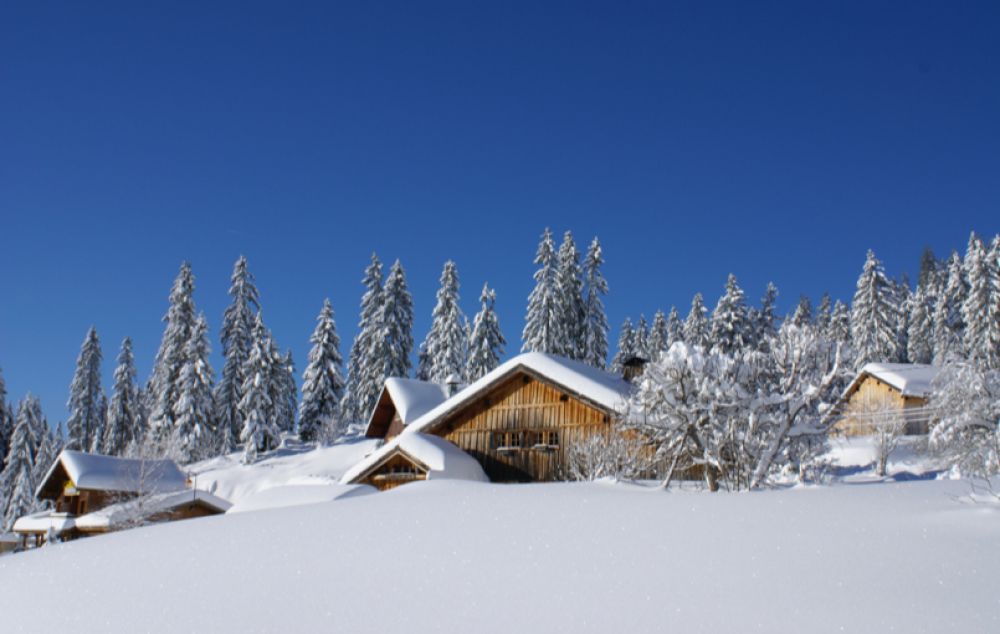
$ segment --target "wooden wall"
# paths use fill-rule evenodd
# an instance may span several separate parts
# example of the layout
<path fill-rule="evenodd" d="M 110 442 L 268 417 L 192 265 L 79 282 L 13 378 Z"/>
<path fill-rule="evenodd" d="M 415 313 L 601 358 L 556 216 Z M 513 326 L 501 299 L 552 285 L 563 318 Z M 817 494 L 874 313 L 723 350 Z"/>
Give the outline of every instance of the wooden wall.
<path fill-rule="evenodd" d="M 886 419 L 872 413 L 899 413 L 907 423 L 906 434 L 927 434 L 928 426 L 924 412 L 906 412 L 915 408 L 926 407 L 927 399 L 915 397 L 904 397 L 899 390 L 871 376 L 866 376 L 843 407 L 843 413 L 834 427 L 835 432 L 848 436 L 870 435 L 874 433 L 877 421 Z"/>
<path fill-rule="evenodd" d="M 495 482 L 553 481 L 564 477 L 568 446 L 574 441 L 607 431 L 611 427 L 608 414 L 526 374 L 517 374 L 495 389 L 443 422 L 433 432 L 447 439 L 477 459 L 490 479 Z"/>

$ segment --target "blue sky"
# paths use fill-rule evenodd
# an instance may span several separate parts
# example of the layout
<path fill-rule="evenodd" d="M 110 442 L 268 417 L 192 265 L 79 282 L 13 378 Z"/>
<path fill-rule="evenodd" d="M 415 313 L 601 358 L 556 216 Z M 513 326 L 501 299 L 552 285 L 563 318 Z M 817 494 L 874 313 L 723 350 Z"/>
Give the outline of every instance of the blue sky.
<path fill-rule="evenodd" d="M 786 310 L 803 294 L 849 298 L 867 248 L 873 248 L 892 274 L 915 273 L 921 248 L 963 249 L 970 229 L 990 236 L 1000 230 L 1000 80 L 1000 5 L 994 2 L 340 3 L 32 3 L 0 8 L 0 365 L 14 401 L 30 390 L 40 395 L 51 422 L 60 421 L 79 346 L 88 327 L 95 324 L 104 344 L 108 378 L 122 337 L 132 335 L 143 381 L 158 345 L 169 287 L 182 259 L 191 260 L 197 279 L 196 303 L 208 316 L 215 346 L 232 262 L 244 253 L 257 277 L 268 325 L 303 366 L 314 319 L 325 296 L 333 301 L 346 354 L 357 320 L 361 273 L 371 252 L 404 262 L 416 301 L 418 342 L 428 329 L 440 267 L 448 257 L 459 263 L 465 311 L 472 316 L 483 281 L 495 286 L 510 353 L 517 351 L 538 237 L 545 226 L 572 230 L 581 244 L 598 234 L 606 249 L 610 321 L 677 305 L 685 312 L 696 290 L 713 306 L 730 271 L 753 299 L 759 298 L 768 279 L 778 284 Z"/>

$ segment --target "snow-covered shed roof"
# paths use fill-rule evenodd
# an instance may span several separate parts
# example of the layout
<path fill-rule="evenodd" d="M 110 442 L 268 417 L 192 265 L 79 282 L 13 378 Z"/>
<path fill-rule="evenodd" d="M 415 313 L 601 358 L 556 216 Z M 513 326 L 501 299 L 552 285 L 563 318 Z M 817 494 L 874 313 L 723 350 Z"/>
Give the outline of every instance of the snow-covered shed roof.
<path fill-rule="evenodd" d="M 403 425 L 407 425 L 438 405 L 448 399 L 448 386 L 437 383 L 398 377 L 386 378 L 382 393 L 369 418 L 367 429 L 375 432 L 375 436 L 381 437 L 385 435 L 385 431 L 391 418 L 389 407 L 393 408 L 400 418 Z M 372 433 L 365 432 L 369 437 Z M 378 431 L 373 429 L 379 427 Z"/>
<path fill-rule="evenodd" d="M 885 363 L 868 363 L 862 367 L 858 375 L 845 392 L 845 396 L 849 396 L 867 376 L 873 377 L 900 391 L 903 396 L 919 397 L 924 398 L 928 397 L 932 392 L 931 383 L 941 370 L 938 366 L 919 364 Z"/>
<path fill-rule="evenodd" d="M 69 515 L 65 513 L 58 513 L 51 510 L 46 510 L 18 518 L 11 529 L 16 533 L 48 533 L 50 527 L 58 535 L 75 527 L 75 517 Z"/>
<path fill-rule="evenodd" d="M 155 494 L 107 506 L 96 511 L 77 517 L 74 522 L 77 529 L 84 532 L 109 530 L 127 521 L 147 518 L 192 504 L 204 507 L 221 514 L 227 512 L 232 505 L 227 501 L 201 489 L 189 489 Z"/>
<path fill-rule="evenodd" d="M 36 493 L 39 498 L 57 498 L 63 488 L 63 478 L 56 475 L 61 474 L 70 480 L 77 489 L 131 493 L 159 493 L 185 489 L 187 478 L 172 460 L 155 460 L 133 459 L 87 453 L 71 450 L 63 450 L 43 478 Z"/>
<path fill-rule="evenodd" d="M 378 450 L 347 471 L 341 479 L 341 483 L 348 484 L 366 475 L 398 452 L 427 468 L 427 479 L 455 479 L 488 482 L 489 480 L 478 461 L 446 439 L 426 434 L 416 433 L 402 433 L 391 440 Z"/>
<path fill-rule="evenodd" d="M 619 376 L 578 361 L 540 352 L 529 352 L 517 356 L 507 361 L 407 425 L 401 434 L 368 456 L 343 476 L 342 482 L 349 483 L 386 459 L 398 446 L 398 440 L 411 434 L 430 431 L 435 425 L 450 414 L 472 402 L 513 375 L 522 372 L 532 375 L 608 412 L 623 414 L 627 412 L 628 399 L 632 390 L 632 385 Z"/>

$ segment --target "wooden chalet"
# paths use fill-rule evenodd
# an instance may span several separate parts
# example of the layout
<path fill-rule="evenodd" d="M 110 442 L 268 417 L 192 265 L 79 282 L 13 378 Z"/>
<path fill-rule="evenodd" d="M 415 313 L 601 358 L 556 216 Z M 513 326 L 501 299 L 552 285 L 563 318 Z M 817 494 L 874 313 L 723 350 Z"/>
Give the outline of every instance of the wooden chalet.
<path fill-rule="evenodd" d="M 404 482 L 434 477 L 434 471 L 407 454 L 405 443 L 410 435 L 440 437 L 473 458 L 491 482 L 542 482 L 564 478 L 568 465 L 568 447 L 574 442 L 611 431 L 613 423 L 625 414 L 632 386 L 621 377 L 579 362 L 544 353 L 526 353 L 512 359 L 427 412 L 408 425 L 405 432 L 392 439 L 346 474 L 342 481 L 346 483 L 368 483 L 385 490 Z"/>
<path fill-rule="evenodd" d="M 909 364 L 869 363 L 862 368 L 827 416 L 832 423 L 832 431 L 847 436 L 872 435 L 879 425 L 899 421 L 905 425 L 904 434 L 926 434 L 935 420 L 928 405 L 932 390 L 932 382 L 941 368 L 932 365 Z"/>
<path fill-rule="evenodd" d="M 365 437 L 389 439 L 399 434 L 405 427 L 445 401 L 450 394 L 448 385 L 405 378 L 392 377 L 387 379 L 377 402 L 371 413 L 365 433 Z"/>
<path fill-rule="evenodd" d="M 38 545 L 51 534 L 65 540 L 90 534 L 106 532 L 137 523 L 153 523 L 223 513 L 228 509 L 230 503 L 206 492 L 189 489 L 187 479 L 173 461 L 130 459 L 64 450 L 59 455 L 37 489 L 35 498 L 51 502 L 52 509 L 19 518 L 12 528 L 23 539 L 23 545 Z"/>

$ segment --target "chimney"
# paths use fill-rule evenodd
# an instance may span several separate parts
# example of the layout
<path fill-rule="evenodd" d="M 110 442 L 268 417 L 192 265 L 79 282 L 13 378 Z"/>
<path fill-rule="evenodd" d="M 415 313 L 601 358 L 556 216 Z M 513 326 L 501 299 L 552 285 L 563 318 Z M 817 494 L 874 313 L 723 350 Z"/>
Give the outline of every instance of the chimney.
<path fill-rule="evenodd" d="M 462 387 L 462 379 L 456 372 L 446 377 L 444 382 L 447 387 L 449 397 L 454 396 Z"/>
<path fill-rule="evenodd" d="M 641 356 L 633 355 L 624 360 L 623 364 L 623 370 L 622 375 L 624 380 L 630 383 L 634 383 L 641 378 L 645 366 L 649 361 Z"/>

